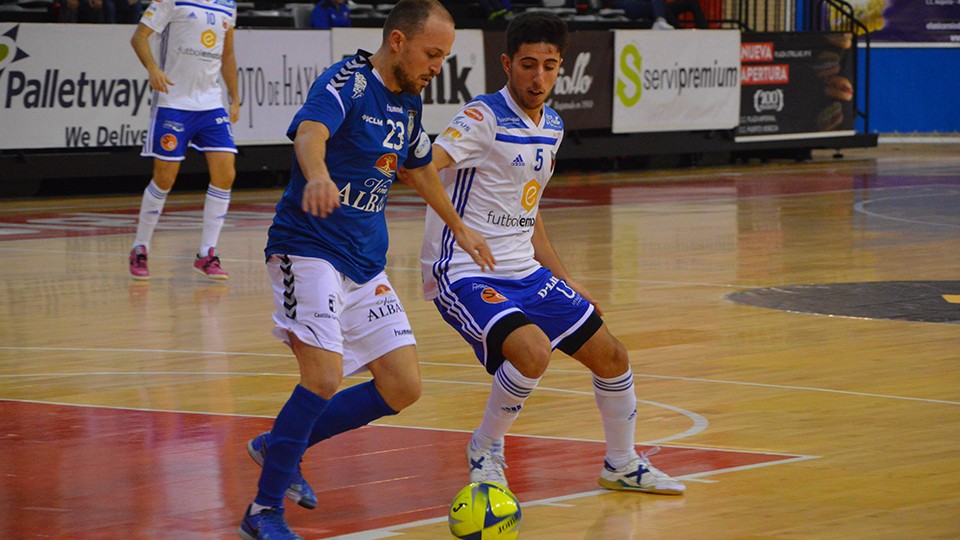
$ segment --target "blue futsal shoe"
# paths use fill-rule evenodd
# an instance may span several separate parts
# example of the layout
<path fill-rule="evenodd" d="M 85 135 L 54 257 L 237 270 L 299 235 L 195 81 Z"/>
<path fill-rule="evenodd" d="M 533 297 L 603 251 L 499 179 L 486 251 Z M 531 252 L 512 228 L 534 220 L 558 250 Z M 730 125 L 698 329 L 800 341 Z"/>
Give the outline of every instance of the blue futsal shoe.
<path fill-rule="evenodd" d="M 282 508 L 267 508 L 255 515 L 250 515 L 250 507 L 248 507 L 240 527 L 237 531 L 240 537 L 246 540 L 303 540 L 302 537 L 292 532 L 284 521 Z"/>
<path fill-rule="evenodd" d="M 316 509 L 318 502 L 317 498 L 313 490 L 303 477 L 299 463 L 291 478 L 290 483 L 285 493 L 286 497 L 303 507 L 309 509 Z M 267 448 L 266 439 L 269 433 L 263 433 L 248 441 L 247 448 L 250 457 L 262 468 L 267 452 Z"/>

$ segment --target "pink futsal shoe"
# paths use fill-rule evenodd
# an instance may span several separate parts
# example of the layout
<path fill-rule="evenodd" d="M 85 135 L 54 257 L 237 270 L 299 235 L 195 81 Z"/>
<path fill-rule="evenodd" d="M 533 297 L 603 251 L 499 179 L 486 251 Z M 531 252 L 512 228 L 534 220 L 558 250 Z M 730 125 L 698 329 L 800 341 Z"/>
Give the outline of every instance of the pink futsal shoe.
<path fill-rule="evenodd" d="M 215 248 L 209 248 L 207 255 L 202 257 L 199 253 L 194 263 L 195 271 L 206 276 L 211 279 L 216 280 L 228 280 L 229 274 L 221 268 L 220 260 L 216 252 Z"/>
<path fill-rule="evenodd" d="M 149 280 L 150 278 L 147 261 L 147 250 L 143 245 L 138 245 L 131 250 L 129 258 L 129 268 L 131 276 L 134 280 L 143 281 Z"/>

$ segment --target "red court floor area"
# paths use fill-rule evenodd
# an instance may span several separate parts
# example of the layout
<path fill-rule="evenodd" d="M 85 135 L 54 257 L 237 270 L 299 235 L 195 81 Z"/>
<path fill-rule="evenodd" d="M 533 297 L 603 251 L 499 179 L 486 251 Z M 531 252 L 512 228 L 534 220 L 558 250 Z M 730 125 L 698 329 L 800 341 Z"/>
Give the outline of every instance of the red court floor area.
<path fill-rule="evenodd" d="M 254 497 L 259 470 L 245 452 L 246 440 L 271 426 L 271 419 L 181 413 L 153 412 L 0 401 L 0 528 L 5 538 L 135 539 L 232 537 L 247 503 Z M 303 462 L 304 473 L 316 490 L 321 504 L 314 512 L 288 505 L 287 518 L 291 526 L 309 538 L 323 538 L 445 516 L 452 496 L 467 482 L 464 450 L 469 434 L 425 429 L 369 426 L 325 442 L 309 450 Z M 595 490 L 604 447 L 601 443 L 510 436 L 507 446 L 511 487 L 521 500 L 532 501 Z M 788 459 L 792 456 L 664 447 L 654 460 L 661 469 L 678 476 Z"/>

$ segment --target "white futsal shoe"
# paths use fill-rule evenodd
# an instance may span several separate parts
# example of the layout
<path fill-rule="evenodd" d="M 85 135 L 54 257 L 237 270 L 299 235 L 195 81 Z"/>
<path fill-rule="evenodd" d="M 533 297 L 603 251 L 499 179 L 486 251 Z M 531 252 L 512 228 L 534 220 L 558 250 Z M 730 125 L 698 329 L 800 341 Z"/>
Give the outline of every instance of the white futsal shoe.
<path fill-rule="evenodd" d="M 636 454 L 624 467 L 614 468 L 606 459 L 598 483 L 603 487 L 611 490 L 628 491 L 636 491 L 655 494 L 674 495 L 682 495 L 685 490 L 685 485 L 656 468 L 650 462 L 647 456 L 653 454 L 660 449 L 656 448 L 648 453 Z"/>
<path fill-rule="evenodd" d="M 503 469 L 507 467 L 503 453 L 503 447 L 502 443 L 495 444 L 491 450 L 474 445 L 472 438 L 467 448 L 467 455 L 471 482 L 493 482 L 507 488 L 507 482 Z"/>

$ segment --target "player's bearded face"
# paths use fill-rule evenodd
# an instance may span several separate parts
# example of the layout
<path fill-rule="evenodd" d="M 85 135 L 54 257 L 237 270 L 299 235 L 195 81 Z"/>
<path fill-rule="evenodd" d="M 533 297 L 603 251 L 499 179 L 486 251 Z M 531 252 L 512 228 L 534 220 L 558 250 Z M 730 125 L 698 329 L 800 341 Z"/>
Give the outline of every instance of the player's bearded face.
<path fill-rule="evenodd" d="M 508 89 L 514 99 L 532 118 L 539 115 L 539 111 L 548 98 L 557 79 L 562 61 L 559 51 L 554 45 L 545 43 L 524 43 L 518 50 L 511 59 L 504 55 L 502 59 L 508 78 Z"/>
<path fill-rule="evenodd" d="M 408 69 L 401 65 L 394 66 L 394 77 L 403 92 L 411 94 L 420 94 L 432 78 L 433 74 L 424 74 L 416 75 L 408 72 Z"/>
<path fill-rule="evenodd" d="M 450 54 L 454 40 L 454 27 L 451 23 L 431 14 L 427 20 L 422 31 L 409 38 L 405 39 L 399 62 L 394 66 L 392 75 L 403 92 L 418 95 L 441 70 L 444 58 Z"/>

